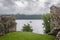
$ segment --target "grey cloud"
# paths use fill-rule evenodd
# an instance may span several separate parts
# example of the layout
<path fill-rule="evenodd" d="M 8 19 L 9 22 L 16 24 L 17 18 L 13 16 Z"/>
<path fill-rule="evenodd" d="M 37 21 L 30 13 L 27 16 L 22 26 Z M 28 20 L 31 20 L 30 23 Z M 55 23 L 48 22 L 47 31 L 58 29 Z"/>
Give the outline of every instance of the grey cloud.
<path fill-rule="evenodd" d="M 1 5 L 0 6 L 0 14 L 5 14 L 3 13 L 7 14 L 11 13 L 15 13 L 16 9 L 15 5 L 14 0 L 2 0 L 1 2 L 0 0 Z"/>
<path fill-rule="evenodd" d="M 1 2 L 5 5 L 3 6 L 9 6 L 14 5 L 14 1 L 12 0 L 5 0 Z"/>
<path fill-rule="evenodd" d="M 4 13 L 2 14 L 6 13 L 9 14 L 10 13 L 14 13 L 14 14 L 18 13 L 23 14 L 42 14 L 48 12 L 49 12 L 49 5 L 50 7 L 53 2 L 52 0 L 47 0 L 44 4 L 44 8 L 39 5 L 40 4 L 39 0 L 34 1 L 34 0 L 3 0 L 1 1 L 0 2 L 1 4 L 2 2 L 2 6 L 0 6 L 0 13 Z M 24 4 L 25 1 L 29 2 L 28 3 L 28 6 L 24 7 L 26 8 L 21 7 L 23 8 L 17 7 L 17 5 L 13 2 L 15 1 L 20 1 Z"/>

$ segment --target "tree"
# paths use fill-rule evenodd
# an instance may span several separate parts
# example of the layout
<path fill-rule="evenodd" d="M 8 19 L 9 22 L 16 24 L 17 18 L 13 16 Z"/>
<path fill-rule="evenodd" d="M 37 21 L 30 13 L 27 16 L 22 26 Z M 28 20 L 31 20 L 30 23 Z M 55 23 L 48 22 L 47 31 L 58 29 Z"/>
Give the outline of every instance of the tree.
<path fill-rule="evenodd" d="M 43 15 L 43 19 L 44 23 L 43 24 L 45 29 L 45 33 L 49 33 L 50 31 L 50 14 L 48 13 Z"/>
<path fill-rule="evenodd" d="M 27 32 L 32 32 L 33 31 L 30 25 L 31 24 L 26 24 L 28 25 L 24 24 L 22 31 Z"/>

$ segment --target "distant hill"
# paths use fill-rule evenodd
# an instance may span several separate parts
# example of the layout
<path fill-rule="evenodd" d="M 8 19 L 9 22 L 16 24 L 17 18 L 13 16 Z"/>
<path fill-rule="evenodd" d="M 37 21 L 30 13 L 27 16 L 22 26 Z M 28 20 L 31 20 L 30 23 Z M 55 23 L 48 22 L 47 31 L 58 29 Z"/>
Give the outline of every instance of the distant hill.
<path fill-rule="evenodd" d="M 5 13 L 4 15 L 0 15 L 1 16 L 15 16 L 17 20 L 18 19 L 42 19 L 42 15 L 25 15 L 21 14 L 23 15 L 18 14 L 14 15 L 12 14 L 8 14 L 6 15 Z"/>

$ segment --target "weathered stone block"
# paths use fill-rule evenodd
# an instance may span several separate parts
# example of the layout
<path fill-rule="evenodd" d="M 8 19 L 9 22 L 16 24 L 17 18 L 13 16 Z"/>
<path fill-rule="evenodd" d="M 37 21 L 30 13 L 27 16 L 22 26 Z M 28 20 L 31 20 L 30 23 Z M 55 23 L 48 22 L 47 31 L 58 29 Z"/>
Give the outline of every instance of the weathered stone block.
<path fill-rule="evenodd" d="M 51 12 L 50 10 L 51 16 L 51 25 L 50 23 L 51 30 L 50 34 L 52 34 L 56 36 L 56 40 L 60 40 L 60 7 L 53 6 L 50 8 Z"/>
<path fill-rule="evenodd" d="M 10 32 L 16 31 L 16 26 L 15 17 L 11 16 L 0 16 L 0 35 L 3 35 Z"/>

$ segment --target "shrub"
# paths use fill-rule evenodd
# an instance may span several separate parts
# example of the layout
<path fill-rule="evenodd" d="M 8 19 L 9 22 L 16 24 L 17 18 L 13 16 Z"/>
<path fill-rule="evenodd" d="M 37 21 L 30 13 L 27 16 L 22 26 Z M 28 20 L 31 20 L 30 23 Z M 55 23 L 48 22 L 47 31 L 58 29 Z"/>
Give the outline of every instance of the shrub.
<path fill-rule="evenodd" d="M 49 33 L 50 31 L 50 14 L 48 13 L 43 15 L 43 19 L 44 23 L 43 24 L 45 29 L 45 33 Z"/>
<path fill-rule="evenodd" d="M 33 30 L 31 28 L 30 24 L 26 24 L 28 25 L 24 24 L 22 31 L 28 32 L 32 32 Z"/>

